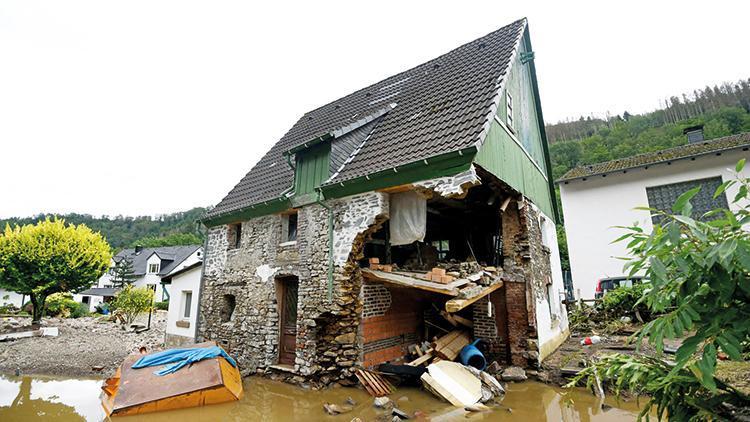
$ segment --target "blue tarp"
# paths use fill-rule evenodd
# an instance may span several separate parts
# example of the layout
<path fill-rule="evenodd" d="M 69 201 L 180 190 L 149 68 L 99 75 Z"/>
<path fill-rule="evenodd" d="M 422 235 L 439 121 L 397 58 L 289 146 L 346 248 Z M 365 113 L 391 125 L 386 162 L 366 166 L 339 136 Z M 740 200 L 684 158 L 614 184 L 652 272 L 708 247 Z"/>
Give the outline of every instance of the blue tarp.
<path fill-rule="evenodd" d="M 161 376 L 175 372 L 186 365 L 206 359 L 218 357 L 223 357 L 233 366 L 237 366 L 235 361 L 221 348 L 217 346 L 212 347 L 198 348 L 171 349 L 141 357 L 140 359 L 133 364 L 132 368 L 136 369 L 153 366 L 172 364 L 158 371 L 155 371 L 154 374 Z"/>

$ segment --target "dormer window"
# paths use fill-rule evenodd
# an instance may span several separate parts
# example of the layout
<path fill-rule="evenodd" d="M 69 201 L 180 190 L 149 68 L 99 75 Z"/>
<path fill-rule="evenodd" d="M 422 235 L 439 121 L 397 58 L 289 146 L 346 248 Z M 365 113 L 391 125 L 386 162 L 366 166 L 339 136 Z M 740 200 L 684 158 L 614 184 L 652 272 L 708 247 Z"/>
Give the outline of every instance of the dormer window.
<path fill-rule="evenodd" d="M 151 274 L 156 274 L 158 273 L 160 268 L 160 264 L 158 263 L 150 263 L 148 267 L 148 273 Z"/>

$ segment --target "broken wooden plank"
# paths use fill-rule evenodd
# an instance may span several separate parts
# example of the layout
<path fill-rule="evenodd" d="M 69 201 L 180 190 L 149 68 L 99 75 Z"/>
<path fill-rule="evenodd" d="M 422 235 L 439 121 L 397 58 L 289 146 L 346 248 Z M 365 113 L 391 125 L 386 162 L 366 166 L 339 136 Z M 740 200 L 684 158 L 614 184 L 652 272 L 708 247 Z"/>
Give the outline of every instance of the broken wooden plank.
<path fill-rule="evenodd" d="M 448 322 L 453 326 L 457 328 L 458 322 L 452 317 L 453 316 L 445 311 L 440 311 L 440 315 Z"/>
<path fill-rule="evenodd" d="M 450 313 L 454 313 L 459 311 L 474 303 L 480 299 L 484 297 L 503 286 L 503 282 L 502 281 L 489 286 L 484 289 L 478 294 L 470 298 L 462 299 L 452 299 L 446 302 L 446 311 Z"/>
<path fill-rule="evenodd" d="M 383 282 L 401 286 L 414 288 L 452 296 L 456 296 L 459 294 L 458 289 L 450 284 L 447 285 L 425 281 L 397 273 L 380 271 L 364 268 L 361 270 L 364 277 L 369 280 Z"/>
<path fill-rule="evenodd" d="M 431 343 L 431 347 L 435 350 L 439 349 L 444 347 L 452 341 L 462 333 L 462 330 L 454 330 L 449 332 L 445 335 L 437 339 Z"/>
<path fill-rule="evenodd" d="M 430 360 L 433 356 L 433 349 L 428 349 L 423 355 L 416 359 L 408 363 L 407 364 L 407 365 L 412 366 L 419 366 L 425 363 Z"/>
<path fill-rule="evenodd" d="M 454 337 L 446 344 L 441 347 L 435 349 L 435 355 L 440 358 L 452 361 L 456 359 L 460 352 L 464 347 L 470 343 L 471 338 L 468 332 L 460 331 L 458 335 Z"/>
<path fill-rule="evenodd" d="M 355 374 L 360 382 L 369 394 L 375 397 L 379 397 L 386 396 L 392 393 L 394 390 L 393 386 L 379 374 L 363 369 L 356 369 Z"/>
<path fill-rule="evenodd" d="M 473 325 L 473 321 L 455 314 L 448 314 L 451 315 L 454 320 L 460 324 L 463 325 L 468 328 L 473 328 L 474 324 Z"/>

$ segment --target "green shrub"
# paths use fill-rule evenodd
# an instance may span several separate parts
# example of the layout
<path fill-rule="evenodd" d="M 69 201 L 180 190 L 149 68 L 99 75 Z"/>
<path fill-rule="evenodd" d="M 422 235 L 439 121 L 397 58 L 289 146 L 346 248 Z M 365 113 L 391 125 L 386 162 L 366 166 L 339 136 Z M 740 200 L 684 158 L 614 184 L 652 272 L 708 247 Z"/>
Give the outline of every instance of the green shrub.
<path fill-rule="evenodd" d="M 639 283 L 629 287 L 619 287 L 607 293 L 600 304 L 600 309 L 610 318 L 619 318 L 625 316 L 635 316 L 636 310 L 644 321 L 650 320 L 651 313 L 646 305 L 639 302 L 644 295 L 651 287 L 649 283 Z"/>
<path fill-rule="evenodd" d="M 72 316 L 74 313 L 78 313 L 80 304 L 72 299 L 72 295 L 69 293 L 56 293 L 49 296 L 45 304 L 45 310 L 47 315 L 52 316 L 59 316 L 67 318 Z"/>
<path fill-rule="evenodd" d="M 140 288 L 135 288 L 131 285 L 126 285 L 117 295 L 112 305 L 112 308 L 122 313 L 125 318 L 127 324 L 132 324 L 138 315 L 142 313 L 148 312 L 152 305 L 153 299 L 153 291 L 149 288 L 145 286 Z"/>
<path fill-rule="evenodd" d="M 84 303 L 77 303 L 78 306 L 72 311 L 71 312 L 70 317 L 73 318 L 78 318 L 83 317 L 89 315 L 90 311 L 89 310 L 89 305 Z"/>
<path fill-rule="evenodd" d="M 169 301 L 163 301 L 161 302 L 155 302 L 155 309 L 160 310 L 168 310 L 169 305 Z"/>

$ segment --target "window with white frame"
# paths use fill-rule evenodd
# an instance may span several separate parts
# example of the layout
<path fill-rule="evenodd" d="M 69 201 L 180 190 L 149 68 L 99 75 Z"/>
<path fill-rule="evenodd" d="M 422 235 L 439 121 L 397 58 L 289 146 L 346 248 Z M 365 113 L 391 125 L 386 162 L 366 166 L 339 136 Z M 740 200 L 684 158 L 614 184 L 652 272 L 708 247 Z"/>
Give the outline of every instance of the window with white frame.
<path fill-rule="evenodd" d="M 151 274 L 155 274 L 159 272 L 160 267 L 159 263 L 150 263 L 148 267 L 148 273 Z"/>
<path fill-rule="evenodd" d="M 506 123 L 509 129 L 514 130 L 514 126 L 513 101 L 512 95 L 506 90 Z"/>
<path fill-rule="evenodd" d="M 190 318 L 191 314 L 192 292 L 193 291 L 184 291 L 182 292 L 183 298 L 182 302 L 183 304 L 183 318 Z"/>

